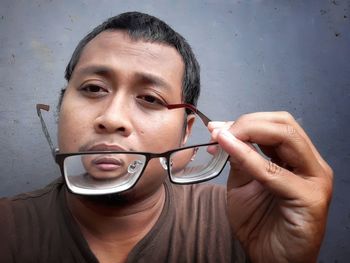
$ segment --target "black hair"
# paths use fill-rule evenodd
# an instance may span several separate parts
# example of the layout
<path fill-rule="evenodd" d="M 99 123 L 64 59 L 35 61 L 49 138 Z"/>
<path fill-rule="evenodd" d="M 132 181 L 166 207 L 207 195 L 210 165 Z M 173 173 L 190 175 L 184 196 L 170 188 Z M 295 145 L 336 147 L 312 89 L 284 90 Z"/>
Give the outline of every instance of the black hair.
<path fill-rule="evenodd" d="M 65 79 L 69 82 L 75 67 L 77 64 L 84 48 L 90 41 L 103 31 L 112 30 L 122 30 L 128 33 L 129 37 L 134 40 L 141 40 L 166 44 L 176 49 L 182 57 L 185 67 L 183 79 L 182 96 L 185 103 L 188 103 L 196 106 L 200 91 L 200 67 L 190 46 L 184 38 L 163 21 L 153 16 L 138 12 L 126 12 L 108 19 L 100 25 L 95 28 L 80 41 L 75 50 L 66 68 L 65 75 Z M 62 90 L 59 102 L 58 109 L 60 107 L 64 93 L 64 90 Z"/>

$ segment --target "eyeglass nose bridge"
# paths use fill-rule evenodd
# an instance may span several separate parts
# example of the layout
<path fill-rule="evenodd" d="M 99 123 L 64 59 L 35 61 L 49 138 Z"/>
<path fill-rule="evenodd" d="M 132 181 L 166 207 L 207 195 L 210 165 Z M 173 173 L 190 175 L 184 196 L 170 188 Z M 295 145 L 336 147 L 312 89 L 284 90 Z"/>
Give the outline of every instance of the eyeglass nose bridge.
<path fill-rule="evenodd" d="M 132 162 L 128 167 L 128 173 L 133 174 L 140 171 L 144 164 L 145 163 L 139 160 L 136 160 Z"/>
<path fill-rule="evenodd" d="M 164 157 L 159 157 L 159 159 L 160 163 L 164 170 L 168 170 L 168 166 L 167 159 Z"/>
<path fill-rule="evenodd" d="M 163 157 L 159 157 L 159 159 L 160 163 L 163 168 L 163 169 L 167 171 L 168 169 L 168 163 L 167 158 Z M 170 158 L 170 167 L 172 167 L 173 163 L 173 162 Z"/>

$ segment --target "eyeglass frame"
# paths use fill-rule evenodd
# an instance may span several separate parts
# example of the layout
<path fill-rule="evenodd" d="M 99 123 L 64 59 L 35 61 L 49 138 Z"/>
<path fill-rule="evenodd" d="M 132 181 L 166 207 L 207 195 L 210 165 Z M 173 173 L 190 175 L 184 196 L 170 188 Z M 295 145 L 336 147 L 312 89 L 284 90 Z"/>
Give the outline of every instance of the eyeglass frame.
<path fill-rule="evenodd" d="M 41 110 L 49 111 L 50 106 L 45 104 L 36 104 L 37 114 L 41 122 L 42 130 L 46 138 L 51 150 L 51 152 L 56 163 L 59 165 L 61 174 L 67 186 L 68 184 L 65 177 L 64 168 L 64 162 L 67 157 L 80 155 L 101 154 L 119 154 L 142 155 L 146 157 L 144 165 L 135 182 L 127 189 L 123 191 L 133 188 L 141 177 L 149 162 L 151 160 L 155 158 L 165 158 L 166 160 L 167 169 L 168 176 L 171 182 L 175 184 L 179 184 L 184 185 L 204 182 L 215 178 L 220 175 L 226 164 L 229 158 L 228 156 L 224 164 L 218 173 L 214 176 L 210 178 L 204 178 L 200 180 L 193 182 L 178 182 L 173 180 L 171 174 L 171 167 L 170 156 L 175 152 L 188 149 L 201 147 L 206 146 L 218 145 L 218 142 L 214 142 L 181 147 L 160 153 L 142 152 L 130 151 L 85 151 L 69 153 L 60 153 L 58 148 L 54 147 L 46 125 L 44 120 L 42 116 Z M 194 106 L 190 104 L 183 103 L 181 104 L 171 104 L 163 105 L 168 109 L 173 109 L 184 108 L 190 110 L 199 117 L 206 127 L 211 120 L 203 113 Z M 67 188 L 71 191 L 71 189 Z"/>

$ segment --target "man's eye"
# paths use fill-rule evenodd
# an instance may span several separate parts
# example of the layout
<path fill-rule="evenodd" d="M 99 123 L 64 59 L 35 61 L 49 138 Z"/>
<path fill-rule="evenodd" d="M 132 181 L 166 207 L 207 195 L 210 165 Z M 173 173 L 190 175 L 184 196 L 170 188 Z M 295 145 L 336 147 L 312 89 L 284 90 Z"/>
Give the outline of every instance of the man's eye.
<path fill-rule="evenodd" d="M 109 91 L 97 85 L 88 84 L 90 85 L 86 85 L 80 88 L 80 90 L 89 96 L 100 96 L 106 94 L 104 93 L 109 93 L 107 92 Z"/>
<path fill-rule="evenodd" d="M 148 104 L 156 105 L 160 105 L 164 106 L 165 104 L 165 102 L 164 102 L 160 99 L 154 96 L 150 95 L 141 95 L 136 97 L 138 98 L 136 99 L 142 100 L 142 101 L 147 103 Z"/>
<path fill-rule="evenodd" d="M 96 85 L 87 85 L 81 88 L 81 89 L 88 92 L 94 92 L 92 93 L 96 92 L 99 92 L 104 90 L 100 87 Z"/>

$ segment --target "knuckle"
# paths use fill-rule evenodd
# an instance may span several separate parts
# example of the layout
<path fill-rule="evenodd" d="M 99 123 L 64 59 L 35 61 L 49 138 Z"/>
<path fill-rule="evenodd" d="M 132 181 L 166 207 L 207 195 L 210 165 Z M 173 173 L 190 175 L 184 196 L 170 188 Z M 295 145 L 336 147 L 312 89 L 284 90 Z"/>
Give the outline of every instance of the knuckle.
<path fill-rule="evenodd" d="M 333 179 L 334 175 L 334 172 L 332 168 L 327 164 L 325 164 L 325 171 L 326 175 L 332 179 Z"/>
<path fill-rule="evenodd" d="M 317 175 L 322 175 L 324 177 L 329 178 L 330 182 L 334 181 L 333 180 L 334 174 L 334 172 L 330 165 L 327 163 L 322 159 L 321 160 L 317 160 L 318 162 L 317 169 L 314 170 L 314 174 Z"/>
<path fill-rule="evenodd" d="M 330 204 L 332 198 L 333 186 L 331 182 L 329 181 L 325 182 L 319 187 L 319 192 L 322 196 L 327 206 Z"/>
<path fill-rule="evenodd" d="M 313 178 L 318 178 L 316 183 L 314 183 L 314 188 L 315 188 L 313 192 L 314 195 L 319 194 L 320 198 L 320 200 L 323 199 L 328 206 L 330 202 L 332 197 L 333 187 L 333 173 L 332 169 L 328 166 L 328 168 L 322 168 L 322 170 L 318 172 L 320 173 L 313 175 L 317 177 Z"/>
<path fill-rule="evenodd" d="M 333 189 L 333 185 L 331 181 L 326 185 L 325 190 L 325 194 L 327 198 L 329 201 L 329 203 L 332 197 Z"/>
<path fill-rule="evenodd" d="M 288 123 L 285 127 L 286 134 L 293 137 L 297 136 L 298 134 L 297 130 L 291 125 L 289 124 Z"/>
<path fill-rule="evenodd" d="M 331 199 L 331 189 L 328 187 L 326 187 L 321 184 L 312 184 L 311 187 L 309 196 L 311 197 L 313 205 L 316 205 L 322 207 L 328 207 Z"/>
<path fill-rule="evenodd" d="M 325 175 L 332 181 L 333 181 L 334 173 L 333 169 L 326 163 L 323 168 L 325 171 Z"/>
<path fill-rule="evenodd" d="M 295 120 L 295 119 L 292 114 L 286 111 L 284 111 L 280 112 L 280 113 L 285 121 L 288 123 L 290 122 L 294 122 Z"/>
<path fill-rule="evenodd" d="M 275 176 L 276 175 L 278 175 L 282 173 L 282 168 L 273 162 L 272 161 L 268 161 L 266 164 L 265 169 L 267 173 L 267 174 Z"/>
<path fill-rule="evenodd" d="M 294 141 L 301 141 L 302 139 L 302 138 L 297 130 L 293 125 L 287 124 L 285 126 L 285 132 L 286 136 Z"/>

